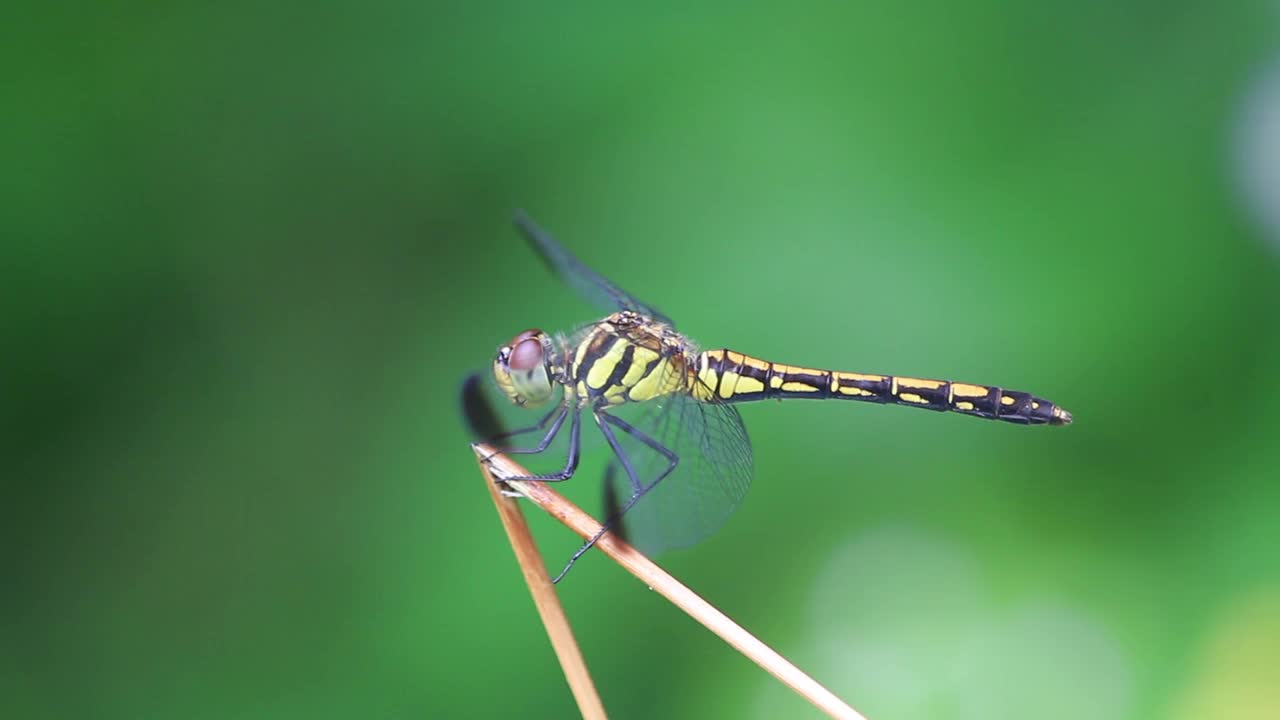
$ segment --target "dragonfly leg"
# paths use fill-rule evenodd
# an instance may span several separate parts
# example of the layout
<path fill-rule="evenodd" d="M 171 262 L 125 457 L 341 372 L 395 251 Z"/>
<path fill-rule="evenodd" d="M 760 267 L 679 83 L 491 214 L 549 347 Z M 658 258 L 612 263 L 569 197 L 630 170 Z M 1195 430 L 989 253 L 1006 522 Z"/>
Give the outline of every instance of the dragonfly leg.
<path fill-rule="evenodd" d="M 531 454 L 543 452 L 558 432 L 567 414 L 568 404 L 561 404 L 550 411 L 534 425 L 523 428 L 502 433 L 484 441 L 484 443 L 497 448 L 505 441 L 515 437 L 543 431 L 550 422 L 555 418 L 555 423 L 535 448 L 516 449 L 501 449 L 482 458 L 481 462 L 486 462 L 492 458 L 494 454 L 502 453 L 509 454 Z"/>
<path fill-rule="evenodd" d="M 623 467 L 627 470 L 634 492 L 641 495 L 649 490 L 673 471 L 678 463 L 679 458 L 673 451 L 627 422 L 615 416 L 601 412 L 596 415 L 601 420 L 602 430 L 605 423 L 611 424 L 663 456 L 668 460 L 668 467 L 655 479 L 646 486 L 642 487 L 637 473 L 625 462 Z M 605 435 L 611 446 L 620 457 L 625 458 L 612 432 L 608 431 Z"/>
<path fill-rule="evenodd" d="M 673 471 L 678 464 L 679 458 L 674 452 L 627 422 L 603 412 L 595 414 L 602 433 L 627 474 L 633 490 L 631 496 L 623 506 L 608 517 L 597 532 L 578 549 L 558 575 L 553 579 L 553 583 L 558 583 L 564 577 L 579 558 L 595 545 L 604 534 L 610 531 L 628 510 L 642 497 Z M 610 425 L 614 425 L 627 434 L 668 459 L 668 466 L 654 479 L 647 484 L 643 484 L 629 457 L 618 442 L 616 435 Z"/>
<path fill-rule="evenodd" d="M 571 415 L 568 456 L 563 470 L 551 473 L 526 476 L 503 476 L 494 478 L 499 482 L 515 481 L 558 482 L 571 478 L 576 470 L 580 455 L 580 444 L 581 412 L 575 409 L 571 411 L 566 403 L 552 427 L 536 448 L 508 450 L 507 453 L 528 454 L 543 452 L 563 425 L 565 417 Z"/>

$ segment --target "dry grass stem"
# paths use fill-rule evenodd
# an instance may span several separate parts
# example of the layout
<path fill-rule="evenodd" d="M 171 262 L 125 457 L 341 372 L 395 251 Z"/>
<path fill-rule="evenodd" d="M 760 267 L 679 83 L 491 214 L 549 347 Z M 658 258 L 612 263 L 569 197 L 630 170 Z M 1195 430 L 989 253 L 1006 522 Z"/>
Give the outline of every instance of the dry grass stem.
<path fill-rule="evenodd" d="M 537 547 L 516 499 L 502 495 L 499 484 L 495 482 L 487 464 L 481 463 L 482 475 L 492 497 L 538 611 L 583 718 L 590 720 L 603 719 L 607 717 L 603 706 Z"/>
<path fill-rule="evenodd" d="M 608 532 L 595 545 L 605 554 L 757 664 L 831 717 L 852 720 L 866 720 L 861 714 L 666 572 L 637 550 L 613 534 Z M 506 484 L 584 538 L 592 537 L 601 527 L 600 523 L 544 483 L 512 481 Z M 505 456 L 497 453 L 489 461 L 499 477 L 529 475 L 528 471 Z M 528 562 L 537 565 L 539 575 L 550 587 L 544 565 L 530 539 L 528 545 L 536 555 Z M 478 457 L 485 457 L 496 451 L 486 445 L 476 445 Z M 531 574 L 525 561 L 520 561 L 528 578 Z"/>

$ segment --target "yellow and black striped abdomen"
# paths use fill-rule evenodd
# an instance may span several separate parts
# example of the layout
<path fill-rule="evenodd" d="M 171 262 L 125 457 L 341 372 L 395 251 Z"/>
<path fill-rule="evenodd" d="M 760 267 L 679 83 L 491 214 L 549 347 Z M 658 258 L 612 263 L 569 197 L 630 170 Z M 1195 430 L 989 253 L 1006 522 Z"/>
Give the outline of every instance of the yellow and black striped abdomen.
<path fill-rule="evenodd" d="M 766 361 L 729 350 L 724 349 L 702 352 L 697 368 L 700 399 L 709 400 L 713 397 L 725 402 L 741 402 L 783 398 L 842 399 L 895 404 L 941 411 L 952 411 L 973 416 L 1022 424 L 1064 425 L 1071 422 L 1071 414 L 1049 401 L 1024 392 L 1008 390 L 999 387 L 897 376 L 823 370 L 792 366 Z"/>

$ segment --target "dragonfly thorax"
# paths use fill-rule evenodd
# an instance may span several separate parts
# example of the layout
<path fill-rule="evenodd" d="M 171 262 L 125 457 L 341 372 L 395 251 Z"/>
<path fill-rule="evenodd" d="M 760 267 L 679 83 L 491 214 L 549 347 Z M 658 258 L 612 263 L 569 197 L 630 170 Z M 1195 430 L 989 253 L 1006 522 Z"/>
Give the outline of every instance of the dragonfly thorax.
<path fill-rule="evenodd" d="M 690 385 L 690 368 L 696 365 L 696 354 L 690 341 L 668 325 L 631 311 L 624 311 L 611 315 L 588 329 L 571 347 L 566 369 L 566 380 L 581 403 L 593 405 L 619 405 L 629 402 L 641 402 L 683 391 Z"/>

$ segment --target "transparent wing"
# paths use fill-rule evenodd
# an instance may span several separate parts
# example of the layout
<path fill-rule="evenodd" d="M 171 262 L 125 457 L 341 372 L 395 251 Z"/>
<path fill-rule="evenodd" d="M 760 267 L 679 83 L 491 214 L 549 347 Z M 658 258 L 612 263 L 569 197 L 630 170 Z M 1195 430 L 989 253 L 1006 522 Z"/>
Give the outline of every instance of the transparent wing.
<path fill-rule="evenodd" d="M 625 405 L 614 414 L 644 436 L 677 455 L 676 469 L 641 496 L 620 520 L 619 534 L 648 554 L 691 546 L 719 529 L 741 503 L 749 489 L 754 469 L 750 441 L 737 409 L 729 404 L 700 402 L 683 393 L 635 406 L 634 412 Z M 644 485 L 653 481 L 669 466 L 668 458 L 645 443 L 641 436 L 614 429 L 624 456 L 613 459 L 605 477 L 605 514 L 606 518 L 623 507 L 636 492 L 625 468 L 629 461 Z"/>
<path fill-rule="evenodd" d="M 670 319 L 652 306 L 640 301 L 582 263 L 522 211 L 515 213 L 514 222 L 524 234 L 539 255 L 556 276 L 575 290 L 579 295 L 599 309 L 609 312 L 620 310 L 632 310 L 670 325 Z"/>

